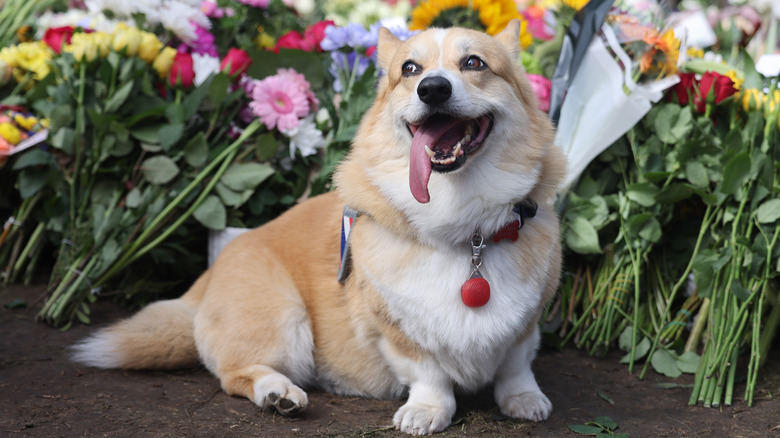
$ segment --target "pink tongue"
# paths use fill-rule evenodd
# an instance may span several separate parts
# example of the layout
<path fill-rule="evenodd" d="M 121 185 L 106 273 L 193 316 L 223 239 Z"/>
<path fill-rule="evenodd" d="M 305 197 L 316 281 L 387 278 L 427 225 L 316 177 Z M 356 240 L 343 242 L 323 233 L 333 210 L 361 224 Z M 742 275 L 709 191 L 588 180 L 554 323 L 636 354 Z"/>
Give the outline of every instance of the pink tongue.
<path fill-rule="evenodd" d="M 426 145 L 431 149 L 435 151 L 437 142 L 449 140 L 445 136 L 449 130 L 463 121 L 440 118 L 435 118 L 419 126 L 414 133 L 410 153 L 410 172 L 409 179 L 411 192 L 417 201 L 421 203 L 426 203 L 430 201 L 430 196 L 428 190 L 428 184 L 432 170 L 432 165 L 431 160 L 425 150 Z M 457 142 L 459 138 L 454 140 L 453 145 Z M 462 131 L 460 131 L 460 136 L 462 136 Z"/>

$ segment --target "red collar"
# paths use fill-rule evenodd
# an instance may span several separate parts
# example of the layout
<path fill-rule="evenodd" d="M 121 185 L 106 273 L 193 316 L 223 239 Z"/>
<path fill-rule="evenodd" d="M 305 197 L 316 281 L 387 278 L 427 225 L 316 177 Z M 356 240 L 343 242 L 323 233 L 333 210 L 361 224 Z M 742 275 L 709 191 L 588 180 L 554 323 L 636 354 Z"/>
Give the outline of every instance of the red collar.
<path fill-rule="evenodd" d="M 528 200 L 524 202 L 516 204 L 513 209 L 515 220 L 508 223 L 501 228 L 493 235 L 492 239 L 494 243 L 497 243 L 504 239 L 508 239 L 514 242 L 519 238 L 519 229 L 523 226 L 526 219 L 534 217 L 537 211 L 537 205 L 534 201 Z"/>

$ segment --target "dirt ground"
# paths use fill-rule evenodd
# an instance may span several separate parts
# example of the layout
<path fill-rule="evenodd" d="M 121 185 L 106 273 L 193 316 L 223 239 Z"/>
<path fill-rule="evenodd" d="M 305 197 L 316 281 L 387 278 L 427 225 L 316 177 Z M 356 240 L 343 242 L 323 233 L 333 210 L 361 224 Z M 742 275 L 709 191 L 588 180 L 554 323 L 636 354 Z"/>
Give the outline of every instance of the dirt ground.
<path fill-rule="evenodd" d="M 403 436 L 391 427 L 392 415 L 403 402 L 342 397 L 310 391 L 310 408 L 297 418 L 286 418 L 258 408 L 247 400 L 229 396 L 221 391 L 217 380 L 203 368 L 171 372 L 141 372 L 107 371 L 83 367 L 68 360 L 65 348 L 95 328 L 130 313 L 109 302 L 101 302 L 92 314 L 93 327 L 77 326 L 64 333 L 33 320 L 38 307 L 16 308 L 0 307 L 0 437 L 302 437 L 315 436 L 338 437 L 376 437 Z M 633 437 L 780 437 L 780 355 L 776 346 L 759 380 L 755 404 L 751 409 L 739 398 L 734 406 L 719 409 L 687 406 L 691 376 L 673 380 L 650 372 L 645 381 L 629 374 L 626 367 L 618 363 L 616 355 L 602 359 L 590 357 L 575 349 L 542 349 L 535 363 L 535 370 L 540 386 L 554 404 L 554 410 L 547 422 L 535 423 L 511 420 L 499 414 L 488 388 L 475 395 L 458 396 L 459 407 L 451 426 L 441 436 L 496 437 L 532 436 L 537 437 L 577 436 L 566 425 L 583 424 L 599 416 L 609 416 L 620 425 L 617 431 Z M 32 304 L 43 292 L 43 286 L 25 287 L 13 286 L 0 290 L 0 305 L 19 299 Z M 658 385 L 665 382 L 677 383 L 678 387 L 667 389 Z"/>

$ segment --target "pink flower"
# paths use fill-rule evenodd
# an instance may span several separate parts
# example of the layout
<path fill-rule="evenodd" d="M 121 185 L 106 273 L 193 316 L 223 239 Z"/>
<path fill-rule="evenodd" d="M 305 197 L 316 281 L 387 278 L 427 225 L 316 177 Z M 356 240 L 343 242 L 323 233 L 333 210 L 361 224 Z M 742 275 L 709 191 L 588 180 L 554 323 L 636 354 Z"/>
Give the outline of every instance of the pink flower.
<path fill-rule="evenodd" d="M 249 105 L 255 115 L 261 118 L 264 124 L 270 129 L 276 128 L 282 131 L 290 130 L 298 127 L 300 123 L 299 119 L 309 114 L 310 110 L 310 103 L 296 76 L 280 72 L 280 74 L 268 77 L 255 83 L 252 92 L 252 101 Z M 308 89 L 308 81 L 305 85 Z"/>
<path fill-rule="evenodd" d="M 237 0 L 241 3 L 254 7 L 265 8 L 269 5 L 270 1 L 271 0 Z"/>
<path fill-rule="evenodd" d="M 547 20 L 550 16 L 552 12 L 545 10 L 542 6 L 536 5 L 532 5 L 522 12 L 523 17 L 528 22 L 528 30 L 534 38 L 545 41 L 553 39 L 555 35 L 554 29 L 549 25 Z"/>
<path fill-rule="evenodd" d="M 217 47 L 215 43 L 215 38 L 213 34 L 206 29 L 192 22 L 192 24 L 195 30 L 196 39 L 188 43 L 188 46 L 192 49 L 192 53 L 208 55 L 214 57 L 218 57 Z"/>
<path fill-rule="evenodd" d="M 538 101 L 539 109 L 545 112 L 549 110 L 550 104 L 551 82 L 550 80 L 543 76 L 534 74 L 528 74 L 527 76 L 531 84 L 534 93 Z"/>
<path fill-rule="evenodd" d="M 318 100 L 311 90 L 310 85 L 303 74 L 299 73 L 293 69 L 278 69 L 277 75 L 287 78 L 295 83 L 299 90 L 304 93 L 309 103 L 310 109 L 313 112 L 318 110 Z"/>

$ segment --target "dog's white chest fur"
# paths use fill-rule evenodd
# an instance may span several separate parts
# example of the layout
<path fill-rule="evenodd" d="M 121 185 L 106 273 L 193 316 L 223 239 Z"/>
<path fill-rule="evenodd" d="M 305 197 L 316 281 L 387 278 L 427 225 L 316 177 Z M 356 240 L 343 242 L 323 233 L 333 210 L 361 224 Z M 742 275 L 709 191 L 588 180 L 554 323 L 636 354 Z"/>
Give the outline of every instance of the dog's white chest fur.
<path fill-rule="evenodd" d="M 407 241 L 385 230 L 375 247 L 356 248 L 355 257 L 359 260 L 376 260 L 376 263 L 358 263 L 357 268 L 362 270 L 385 301 L 390 314 L 396 319 L 405 335 L 432 356 L 458 386 L 467 389 L 475 389 L 492 380 L 507 351 L 535 320 L 534 315 L 538 308 L 544 286 L 544 279 L 519 270 L 514 253 L 521 250 L 517 245 L 523 242 L 490 242 L 484 250 L 483 264 L 480 271 L 490 284 L 491 294 L 489 301 L 483 307 L 469 308 L 461 300 L 461 287 L 473 272 L 470 243 L 432 247 L 416 245 L 411 252 Z M 367 224 L 373 233 L 379 232 L 378 227 Z"/>

